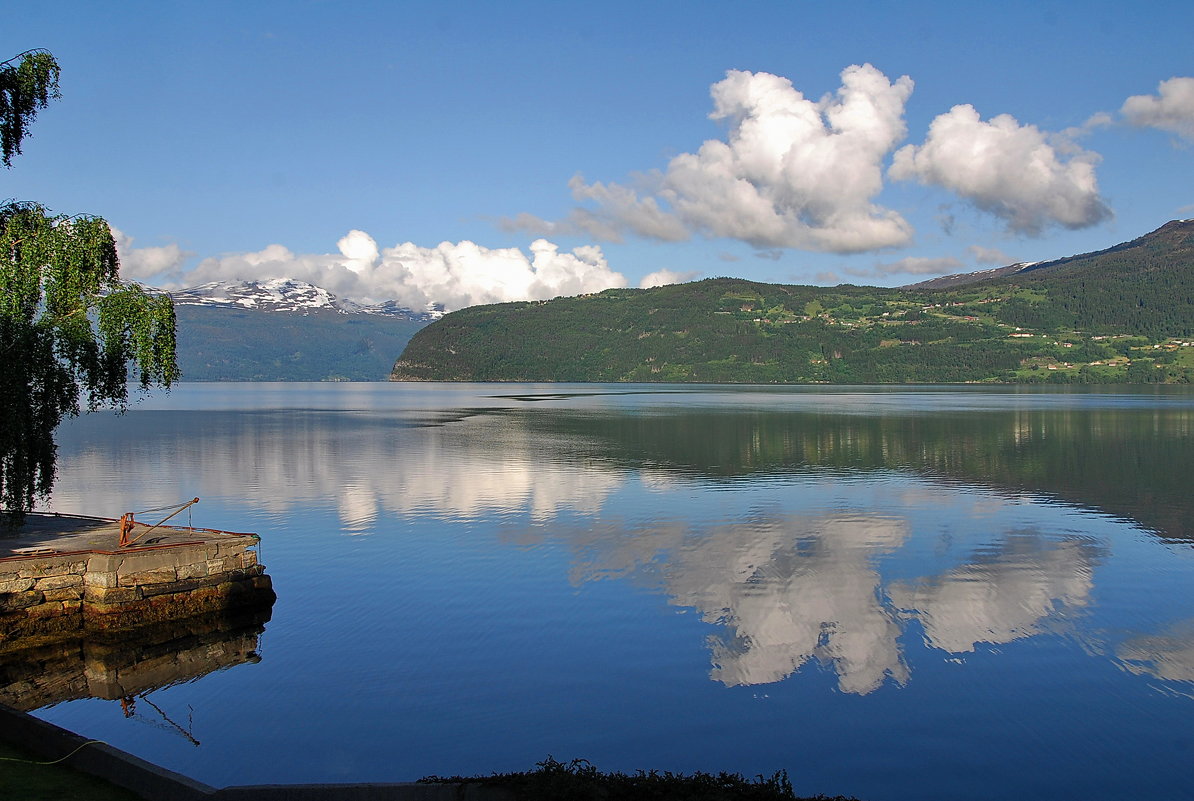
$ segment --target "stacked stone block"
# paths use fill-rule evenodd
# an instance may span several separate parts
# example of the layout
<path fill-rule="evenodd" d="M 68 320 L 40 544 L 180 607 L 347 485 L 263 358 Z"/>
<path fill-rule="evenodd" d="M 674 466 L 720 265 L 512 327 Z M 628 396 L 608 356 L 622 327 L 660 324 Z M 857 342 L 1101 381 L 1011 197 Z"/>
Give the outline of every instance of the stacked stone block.
<path fill-rule="evenodd" d="M 87 631 L 111 631 L 273 601 L 272 585 L 252 548 L 259 540 L 254 535 L 229 536 L 192 543 L 73 554 L 54 554 L 0 558 L 0 651 Z"/>

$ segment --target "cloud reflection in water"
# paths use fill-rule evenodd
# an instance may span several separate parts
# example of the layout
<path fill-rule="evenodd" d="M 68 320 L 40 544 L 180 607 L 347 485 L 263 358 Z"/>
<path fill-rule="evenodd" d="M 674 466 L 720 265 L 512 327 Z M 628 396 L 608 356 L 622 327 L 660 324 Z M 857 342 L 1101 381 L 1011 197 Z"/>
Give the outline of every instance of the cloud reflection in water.
<path fill-rule="evenodd" d="M 1107 550 L 1092 538 L 997 523 L 1001 511 L 1052 490 L 1090 498 L 1122 485 L 1125 498 L 1139 493 L 1117 473 L 1059 471 L 1069 456 L 1049 450 L 1053 430 L 1081 425 L 1086 450 L 1109 458 L 1077 461 L 1087 471 L 1143 462 L 1110 446 L 1152 448 L 1136 417 L 1096 419 L 1047 413 L 934 419 L 903 428 L 888 418 L 863 419 L 789 415 L 572 415 L 541 408 L 462 413 L 434 425 L 400 413 L 272 412 L 136 412 L 138 437 L 130 444 L 119 426 L 93 425 L 77 448 L 64 439 L 63 479 L 54 495 L 55 508 L 115 513 L 193 495 L 233 499 L 282 514 L 317 503 L 335 511 L 343 534 L 384 534 L 410 520 L 479 521 L 495 514 L 529 521 L 525 538 L 504 527 L 501 542 L 558 542 L 572 550 L 574 583 L 623 576 L 650 583 L 673 604 L 694 609 L 722 631 L 710 639 L 712 679 L 729 686 L 777 683 L 812 662 L 834 670 L 841 692 L 863 694 L 909 681 L 911 669 L 900 638 L 918 621 L 928 646 L 953 654 L 972 653 L 980 643 L 1005 644 L 1049 631 L 1091 607 L 1097 567 Z M 957 539 L 969 552 L 916 578 L 885 579 L 884 564 L 913 548 L 924 532 L 915 530 L 914 510 L 964 496 L 974 508 L 950 513 L 957 526 L 982 530 Z M 1194 625 L 1124 641 L 1116 652 L 1126 669 L 1174 681 L 1194 681 Z M 906 491 L 872 507 L 873 493 L 831 508 L 813 503 L 829 477 L 858 479 L 856 490 L 891 474 L 901 476 Z M 700 501 L 668 517 L 651 506 L 699 494 L 714 485 L 730 500 L 713 515 Z M 1165 476 L 1149 476 L 1147 487 L 1166 493 Z M 1175 439 L 1170 425 L 1154 432 L 1162 443 Z M 113 506 L 95 511 L 96 496 Z"/>

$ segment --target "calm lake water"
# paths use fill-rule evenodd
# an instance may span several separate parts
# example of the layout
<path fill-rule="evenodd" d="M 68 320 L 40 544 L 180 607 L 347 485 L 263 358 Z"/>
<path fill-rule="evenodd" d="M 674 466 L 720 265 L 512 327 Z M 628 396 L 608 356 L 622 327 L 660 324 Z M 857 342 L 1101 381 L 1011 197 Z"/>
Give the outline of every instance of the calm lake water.
<path fill-rule="evenodd" d="M 744 388 L 631 385 L 188 384 L 120 415 L 90 414 L 63 427 L 54 510 L 111 516 L 199 496 L 195 525 L 261 533 L 261 557 L 279 595 L 263 634 L 208 632 L 188 647 L 229 655 L 226 668 L 150 692 L 127 718 L 116 700 L 73 700 L 39 710 L 42 717 L 212 784 L 335 781 L 408 781 L 424 776 L 528 769 L 547 756 L 588 759 L 602 769 L 770 773 L 786 768 L 798 793 L 854 794 L 863 799 L 1180 799 L 1194 796 L 1194 395 L 1178 390 L 1067 392 L 1005 388 Z"/>

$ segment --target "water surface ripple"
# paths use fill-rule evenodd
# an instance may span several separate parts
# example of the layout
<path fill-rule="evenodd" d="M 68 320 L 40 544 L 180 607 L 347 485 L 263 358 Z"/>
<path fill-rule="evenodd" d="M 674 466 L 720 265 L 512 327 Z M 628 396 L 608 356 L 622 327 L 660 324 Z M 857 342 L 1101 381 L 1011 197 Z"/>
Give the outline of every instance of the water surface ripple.
<path fill-rule="evenodd" d="M 1076 392 L 1000 387 L 685 387 L 640 385 L 184 384 L 121 415 L 89 414 L 63 427 L 53 509 L 112 516 L 199 495 L 195 524 L 262 534 L 261 556 L 280 596 L 267 625 L 190 638 L 220 669 L 163 684 L 127 719 L 116 701 L 72 696 L 48 700 L 38 715 L 212 784 L 410 780 L 423 776 L 525 769 L 547 756 L 589 759 L 603 769 L 726 770 L 752 775 L 786 769 L 799 793 L 853 794 L 871 801 L 942 798 L 1189 798 L 1194 771 L 1194 499 L 1194 392 L 1171 388 Z M 0 667 L 0 692 L 13 691 L 32 669 L 11 659 Z"/>

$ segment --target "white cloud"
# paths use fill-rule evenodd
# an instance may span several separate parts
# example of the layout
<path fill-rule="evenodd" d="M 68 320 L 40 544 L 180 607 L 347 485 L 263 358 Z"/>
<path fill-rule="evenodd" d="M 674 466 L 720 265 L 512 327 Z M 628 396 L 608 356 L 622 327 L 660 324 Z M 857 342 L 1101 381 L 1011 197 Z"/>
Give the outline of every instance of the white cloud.
<path fill-rule="evenodd" d="M 967 249 L 977 263 L 982 264 L 995 264 L 1006 265 L 1012 263 L 1012 259 L 1001 250 L 996 248 L 988 248 L 978 245 L 972 245 Z"/>
<path fill-rule="evenodd" d="M 633 189 L 613 183 L 607 185 L 600 182 L 586 185 L 582 176 L 577 174 L 568 182 L 574 198 L 579 202 L 590 200 L 597 204 L 597 210 L 579 208 L 573 211 L 570 221 L 580 230 L 598 238 L 609 236 L 608 232 L 626 228 L 638 235 L 665 241 L 682 241 L 689 238 L 689 233 L 679 219 L 662 209 L 654 197 L 639 198 Z"/>
<path fill-rule="evenodd" d="M 125 280 L 145 281 L 160 275 L 170 273 L 179 270 L 184 262 L 195 254 L 182 250 L 176 243 L 163 246 L 138 248 L 134 246 L 134 238 L 125 234 L 112 226 L 111 231 L 115 241 L 121 265 L 121 277 Z"/>
<path fill-rule="evenodd" d="M 907 257 L 896 261 L 884 263 L 875 263 L 872 268 L 850 267 L 842 267 L 843 272 L 853 277 L 870 278 L 902 274 L 919 275 L 941 275 L 958 271 L 962 266 L 962 262 L 952 257 Z M 818 273 L 818 281 L 826 283 L 829 279 L 823 279 Z M 826 276 L 834 276 L 831 272 Z"/>
<path fill-rule="evenodd" d="M 546 236 L 583 236 L 611 242 L 622 242 L 625 230 L 640 236 L 666 241 L 685 241 L 691 236 L 680 220 L 662 208 L 654 197 L 639 198 L 636 190 L 615 183 L 605 184 L 600 182 L 585 184 L 583 176 L 577 174 L 567 183 L 576 202 L 593 201 L 595 208 L 575 207 L 564 220 L 552 221 L 524 212 L 513 217 L 500 220 L 498 225 L 505 231 L 523 231 Z M 649 183 L 658 184 L 658 175 Z"/>
<path fill-rule="evenodd" d="M 1108 127 L 1114 125 L 1114 116 L 1106 112 L 1097 112 L 1080 125 L 1067 128 L 1063 131 L 1063 135 L 1071 139 L 1075 139 L 1089 134 L 1095 130 Z"/>
<path fill-rule="evenodd" d="M 337 245 L 342 255 L 346 256 L 345 266 L 358 275 L 365 273 L 375 265 L 379 256 L 377 244 L 367 233 L 354 229 L 338 241 Z"/>
<path fill-rule="evenodd" d="M 1194 143 L 1194 77 L 1174 77 L 1159 83 L 1157 95 L 1140 95 L 1129 97 L 1122 106 L 1121 113 L 1132 125 L 1153 127 L 1174 133 Z"/>
<path fill-rule="evenodd" d="M 848 253 L 907 244 L 912 229 L 898 213 L 871 203 L 882 188 L 882 161 L 906 134 L 903 111 L 914 84 L 906 75 L 893 82 L 870 64 L 844 69 L 840 90 L 817 101 L 805 98 L 785 77 L 734 70 L 710 88 L 715 107 L 711 119 L 728 121 L 727 141 L 707 140 L 696 153 L 684 153 L 672 159 L 664 172 L 643 176 L 640 190 L 615 183 L 587 183 L 578 175 L 569 184 L 575 199 L 592 205 L 575 209 L 563 222 L 549 222 L 525 213 L 504 223 L 507 227 L 543 232 L 578 231 L 617 242 L 624 232 L 669 241 L 685 240 L 693 232 L 742 240 L 758 248 L 789 247 L 821 251 Z"/>
<path fill-rule="evenodd" d="M 1073 229 L 1091 226 L 1109 217 L 1111 212 L 1099 196 L 1095 172 L 1098 156 L 1059 136 L 1051 137 L 1032 125 L 1022 125 L 1005 113 L 985 122 L 971 105 L 958 105 L 933 120 L 926 141 L 921 146 L 908 145 L 897 151 L 888 175 L 897 180 L 914 180 L 947 188 L 980 209 L 1001 218 L 1012 232 L 1038 236 L 1047 226 L 1056 224 Z"/>
<path fill-rule="evenodd" d="M 951 257 L 934 258 L 930 257 L 906 257 L 895 262 L 879 264 L 875 266 L 875 272 L 880 275 L 901 274 L 930 275 L 939 275 L 955 271 L 961 267 L 963 262 Z"/>
<path fill-rule="evenodd" d="M 639 283 L 640 288 L 647 288 L 688 282 L 693 280 L 701 274 L 697 271 L 678 272 L 665 268 L 644 276 Z"/>
<path fill-rule="evenodd" d="M 710 117 L 730 121 L 729 141 L 707 140 L 696 154 L 680 154 L 669 163 L 663 194 L 690 226 L 711 234 L 736 238 L 761 248 L 790 247 L 837 252 L 855 252 L 907 243 L 912 229 L 898 214 L 870 203 L 882 188 L 882 159 L 907 133 L 902 114 L 914 84 L 906 75 L 893 83 L 870 64 L 845 68 L 839 91 L 816 102 L 806 99 L 785 77 L 733 70 L 710 90 L 716 107 Z"/>
<path fill-rule="evenodd" d="M 363 301 L 395 300 L 414 309 L 441 302 L 450 310 L 479 304 L 574 295 L 628 285 L 624 275 L 611 270 L 600 248 L 586 245 L 565 253 L 544 238 L 530 244 L 530 257 L 519 248 L 489 249 L 468 240 L 429 248 L 406 242 L 382 250 L 369 234 L 355 229 L 338 241 L 339 254 L 296 254 L 278 243 L 256 252 L 231 254 L 205 259 L 191 271 L 170 273 L 165 285 L 175 287 L 220 280 L 231 281 L 293 278 L 319 285 L 340 296 Z"/>

